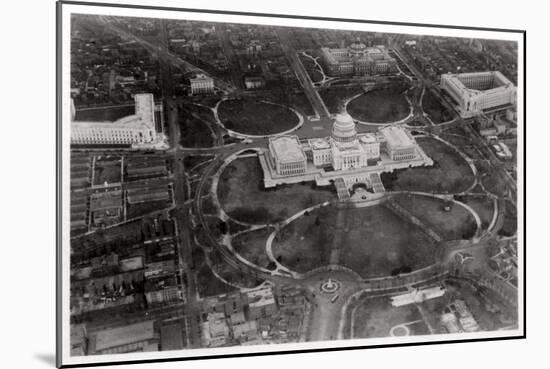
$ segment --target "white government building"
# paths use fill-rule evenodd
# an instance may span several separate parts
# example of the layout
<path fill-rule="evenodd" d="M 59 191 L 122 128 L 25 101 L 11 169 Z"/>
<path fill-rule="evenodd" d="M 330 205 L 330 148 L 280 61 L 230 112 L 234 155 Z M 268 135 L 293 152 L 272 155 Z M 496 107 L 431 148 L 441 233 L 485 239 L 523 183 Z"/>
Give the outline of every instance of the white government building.
<path fill-rule="evenodd" d="M 418 166 L 433 165 L 432 161 L 424 152 L 407 129 L 399 126 L 388 126 L 381 128 L 375 133 L 358 134 L 353 119 L 346 113 L 340 113 L 335 118 L 330 137 L 308 139 L 302 142 L 294 135 L 287 135 L 270 138 L 267 152 L 260 153 L 259 158 L 264 174 L 264 184 L 266 188 L 273 187 L 281 184 L 314 181 L 321 186 L 339 182 L 348 187 L 356 183 L 364 183 L 371 189 L 383 191 L 379 176 L 381 172 L 390 172 L 396 169 Z"/>
<path fill-rule="evenodd" d="M 396 62 L 394 58 L 390 56 L 385 46 L 381 45 L 374 47 L 368 47 L 358 39 L 348 47 L 332 49 L 326 48 L 321 48 L 321 59 L 326 71 L 330 75 L 347 75 L 351 74 L 360 75 L 371 75 L 388 73 L 396 71 Z"/>
<path fill-rule="evenodd" d="M 500 71 L 490 71 L 485 72 L 454 74 L 445 74 L 441 75 L 440 87 L 448 93 L 455 101 L 460 114 L 464 119 L 478 114 L 484 111 L 501 107 L 506 108 L 513 107 L 516 103 L 516 87 Z"/>
<path fill-rule="evenodd" d="M 194 78 L 190 78 L 190 84 L 191 92 L 194 96 L 195 94 L 212 93 L 214 90 L 214 80 L 206 75 L 204 74 L 197 74 Z"/>
<path fill-rule="evenodd" d="M 135 114 L 121 118 L 113 122 L 108 121 L 102 122 L 74 121 L 75 114 L 73 101 L 71 101 L 72 118 L 71 129 L 71 144 L 92 145 L 113 145 L 118 144 L 127 145 L 154 144 L 157 140 L 157 132 L 155 122 L 155 105 L 153 95 L 148 93 L 143 94 L 137 94 L 134 96 L 135 104 Z"/>

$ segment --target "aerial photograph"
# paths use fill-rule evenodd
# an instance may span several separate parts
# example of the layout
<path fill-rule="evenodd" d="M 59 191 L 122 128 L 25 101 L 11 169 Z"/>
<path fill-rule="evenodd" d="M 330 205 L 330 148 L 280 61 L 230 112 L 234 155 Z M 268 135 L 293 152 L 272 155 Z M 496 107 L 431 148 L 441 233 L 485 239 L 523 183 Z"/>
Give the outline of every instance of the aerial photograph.
<path fill-rule="evenodd" d="M 414 335 L 419 343 L 434 335 L 456 339 L 480 332 L 494 333 L 518 330 L 521 323 L 521 262 L 518 258 L 518 189 L 518 140 L 518 45 L 517 41 L 204 21 L 72 13 L 70 20 L 70 160 L 69 214 L 65 217 L 70 233 L 70 280 L 65 286 L 70 303 L 70 357 L 82 356 L 314 342 L 383 339 L 388 343 Z"/>

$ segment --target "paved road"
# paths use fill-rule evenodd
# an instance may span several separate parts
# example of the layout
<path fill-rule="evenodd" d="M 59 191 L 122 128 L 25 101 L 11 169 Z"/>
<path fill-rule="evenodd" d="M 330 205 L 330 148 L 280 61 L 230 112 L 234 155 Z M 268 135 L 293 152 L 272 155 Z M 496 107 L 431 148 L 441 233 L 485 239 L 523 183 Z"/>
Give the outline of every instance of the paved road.
<path fill-rule="evenodd" d="M 160 42 L 156 44 L 154 44 L 124 29 L 122 25 L 117 24 L 117 18 L 106 16 L 98 16 L 100 23 L 105 27 L 127 39 L 134 40 L 147 50 L 156 55 L 165 62 L 183 70 L 185 72 L 190 72 L 201 73 L 209 76 L 214 79 L 215 85 L 221 90 L 228 91 L 232 91 L 236 88 L 221 79 L 211 75 L 207 72 L 192 64 L 169 52 L 168 48 Z"/>
<path fill-rule="evenodd" d="M 314 109 L 316 111 L 320 118 L 326 118 L 331 116 L 323 101 L 314 86 L 305 68 L 299 59 L 296 51 L 291 44 L 288 34 L 288 30 L 278 27 L 276 30 L 278 36 L 283 50 L 302 87 Z"/>

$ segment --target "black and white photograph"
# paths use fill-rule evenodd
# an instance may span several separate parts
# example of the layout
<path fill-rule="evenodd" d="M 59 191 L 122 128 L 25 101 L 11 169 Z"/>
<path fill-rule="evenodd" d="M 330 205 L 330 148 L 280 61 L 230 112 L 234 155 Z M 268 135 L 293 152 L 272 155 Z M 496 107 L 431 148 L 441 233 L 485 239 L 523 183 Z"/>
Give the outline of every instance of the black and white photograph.
<path fill-rule="evenodd" d="M 381 2 L 321 2 L 224 0 L 22 0 L 6 3 L 2 27 L 3 134 L 2 155 L 2 281 L 2 368 L 39 368 L 333 369 L 358 367 L 411 369 L 520 368 L 526 365 L 544 366 L 548 337 L 548 153 L 548 24 L 543 7 L 506 0 L 443 2 L 431 0 Z"/>
<path fill-rule="evenodd" d="M 523 175 L 523 35 L 522 31 L 468 30 L 346 22 L 322 22 L 232 14 L 61 4 L 59 13 L 61 70 L 59 91 L 60 107 L 61 206 L 59 364 L 85 364 L 351 347 L 523 337 L 523 241 L 517 214 L 523 211 L 518 181 Z"/>

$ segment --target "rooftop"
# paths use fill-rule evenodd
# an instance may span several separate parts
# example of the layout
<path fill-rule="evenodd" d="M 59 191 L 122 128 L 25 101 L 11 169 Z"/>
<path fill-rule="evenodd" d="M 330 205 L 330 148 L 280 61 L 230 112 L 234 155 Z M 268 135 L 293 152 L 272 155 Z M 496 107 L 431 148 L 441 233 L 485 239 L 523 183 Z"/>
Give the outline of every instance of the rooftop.
<path fill-rule="evenodd" d="M 154 321 L 146 321 L 144 322 L 138 323 L 116 328 L 108 329 L 101 331 L 96 334 L 96 342 L 95 347 L 96 351 L 99 351 L 128 344 L 142 341 L 152 339 L 154 338 L 154 326 L 153 328 Z"/>
<path fill-rule="evenodd" d="M 388 145 L 392 147 L 405 147 L 409 146 L 414 145 L 414 141 L 412 137 L 408 135 L 406 130 L 402 128 L 393 126 L 387 126 L 389 127 L 382 128 L 381 132 L 384 136 L 386 140 Z"/>
<path fill-rule="evenodd" d="M 275 304 L 275 301 L 272 288 L 268 286 L 269 287 L 263 287 L 256 289 L 248 291 L 247 294 L 249 301 L 249 308 L 257 307 L 261 307 L 262 306 Z"/>
<path fill-rule="evenodd" d="M 296 162 L 296 161 L 307 160 L 297 136 L 279 136 L 281 137 L 271 138 L 270 143 L 273 148 L 273 153 L 281 163 Z"/>

